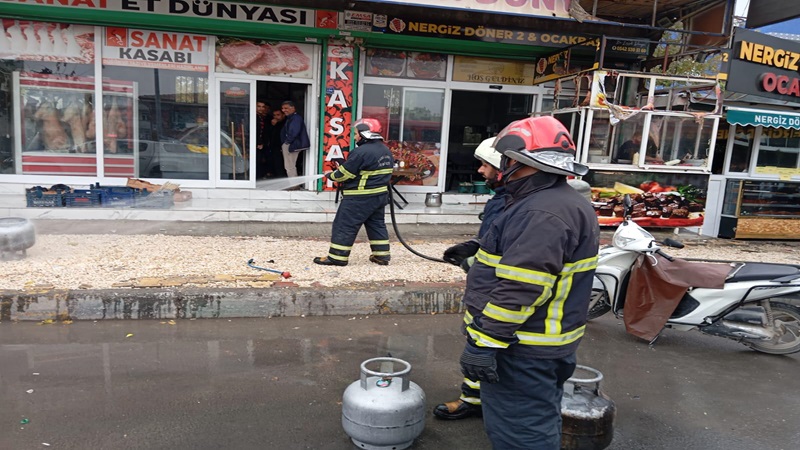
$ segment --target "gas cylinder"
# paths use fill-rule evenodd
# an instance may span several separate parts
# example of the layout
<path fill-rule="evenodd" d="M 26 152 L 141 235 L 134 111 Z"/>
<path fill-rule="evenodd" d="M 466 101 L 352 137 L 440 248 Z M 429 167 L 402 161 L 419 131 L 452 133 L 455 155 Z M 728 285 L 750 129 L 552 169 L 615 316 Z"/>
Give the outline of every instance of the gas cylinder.
<path fill-rule="evenodd" d="M 342 427 L 358 448 L 373 450 L 400 450 L 409 447 L 424 429 L 426 413 L 424 392 L 419 386 L 409 380 L 411 365 L 404 360 L 389 357 L 367 359 L 360 365 L 360 380 L 349 385 L 343 394 L 342 407 Z M 368 365 L 382 363 L 380 372 L 369 370 Z M 403 367 L 401 371 L 393 371 L 395 363 Z"/>
<path fill-rule="evenodd" d="M 562 427 L 562 437 L 561 446 L 562 450 L 597 450 L 604 449 L 610 445 L 613 439 L 613 425 L 616 409 L 614 402 L 601 391 L 600 386 L 603 376 L 601 372 L 588 366 L 577 365 L 576 370 L 572 377 L 565 382 L 561 405 Z"/>

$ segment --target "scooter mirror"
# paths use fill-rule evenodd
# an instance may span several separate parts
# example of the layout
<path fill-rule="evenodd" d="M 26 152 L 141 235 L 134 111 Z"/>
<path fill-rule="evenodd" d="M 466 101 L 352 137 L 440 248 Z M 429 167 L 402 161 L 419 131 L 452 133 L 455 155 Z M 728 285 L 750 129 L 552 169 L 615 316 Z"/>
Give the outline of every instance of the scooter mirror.
<path fill-rule="evenodd" d="M 674 240 L 670 238 L 666 238 L 665 240 L 664 238 L 663 244 L 670 247 L 680 249 L 684 248 L 684 244 L 678 241 Z"/>
<path fill-rule="evenodd" d="M 623 212 L 625 219 L 629 219 L 631 216 L 633 203 L 629 194 L 625 194 L 623 198 L 623 204 L 624 210 Z"/>

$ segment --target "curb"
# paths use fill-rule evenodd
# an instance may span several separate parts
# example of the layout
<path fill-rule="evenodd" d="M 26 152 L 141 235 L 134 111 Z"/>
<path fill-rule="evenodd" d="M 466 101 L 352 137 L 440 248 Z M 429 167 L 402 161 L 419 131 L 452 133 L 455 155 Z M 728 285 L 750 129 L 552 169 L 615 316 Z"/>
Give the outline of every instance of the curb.
<path fill-rule="evenodd" d="M 447 284 L 424 285 L 375 286 L 352 288 L 302 288 L 288 287 L 275 289 L 225 288 L 210 289 L 82 290 L 55 290 L 44 292 L 28 292 L 10 291 L 0 292 L 0 321 L 61 321 L 84 320 L 256 318 L 308 316 L 463 313 L 463 285 Z"/>

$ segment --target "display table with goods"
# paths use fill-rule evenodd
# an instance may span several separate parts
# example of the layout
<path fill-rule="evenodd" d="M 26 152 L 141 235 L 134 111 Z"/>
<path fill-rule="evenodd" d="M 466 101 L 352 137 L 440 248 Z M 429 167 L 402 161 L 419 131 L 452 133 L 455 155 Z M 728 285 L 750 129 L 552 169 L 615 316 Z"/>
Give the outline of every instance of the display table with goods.
<path fill-rule="evenodd" d="M 632 219 L 642 227 L 691 227 L 702 226 L 704 219 L 704 192 L 692 185 L 674 186 L 663 186 L 659 183 L 654 181 L 648 181 L 641 184 L 639 188 L 616 182 L 612 188 L 592 187 L 592 204 L 598 216 L 598 220 L 601 226 L 615 226 L 623 221 L 623 211 L 622 200 L 625 194 L 630 195 L 633 202 Z"/>
<path fill-rule="evenodd" d="M 800 183 L 795 182 L 764 180 L 728 180 L 725 191 L 719 233 L 719 237 L 732 238 L 780 239 L 800 239 Z"/>

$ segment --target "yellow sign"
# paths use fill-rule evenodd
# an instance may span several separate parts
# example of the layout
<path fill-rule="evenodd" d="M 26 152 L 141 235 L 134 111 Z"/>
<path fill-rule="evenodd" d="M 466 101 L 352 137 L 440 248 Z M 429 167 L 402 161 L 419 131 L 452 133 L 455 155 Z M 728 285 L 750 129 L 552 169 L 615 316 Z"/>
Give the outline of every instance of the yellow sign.
<path fill-rule="evenodd" d="M 800 170 L 794 168 L 790 168 L 771 166 L 757 166 L 754 172 L 758 174 L 771 175 L 778 175 L 781 181 L 788 181 L 795 177 L 800 176 Z"/>
<path fill-rule="evenodd" d="M 509 85 L 521 85 L 532 86 L 534 77 L 535 67 L 534 63 L 526 63 L 518 61 L 468 57 L 464 56 L 456 56 L 454 62 L 453 81 L 485 83 Z"/>

